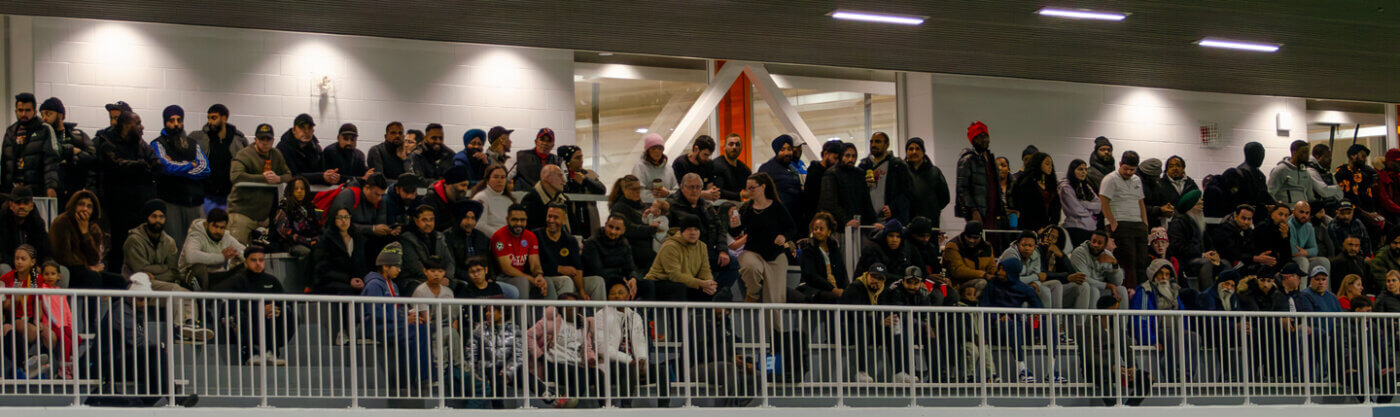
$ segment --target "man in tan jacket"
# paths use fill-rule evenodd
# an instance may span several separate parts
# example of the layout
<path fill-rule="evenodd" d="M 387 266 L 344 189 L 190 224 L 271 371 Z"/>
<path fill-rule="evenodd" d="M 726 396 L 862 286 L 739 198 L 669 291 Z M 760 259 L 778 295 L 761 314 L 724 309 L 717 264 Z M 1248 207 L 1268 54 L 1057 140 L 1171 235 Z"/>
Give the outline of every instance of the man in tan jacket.
<path fill-rule="evenodd" d="M 257 228 L 266 226 L 271 213 L 277 202 L 277 184 L 288 182 L 292 177 L 284 157 L 279 150 L 275 149 L 273 128 L 268 124 L 260 124 L 255 131 L 255 140 L 251 145 L 240 150 L 231 163 L 229 175 L 234 186 L 228 198 L 229 232 L 238 242 L 248 242 L 250 232 Z"/>
<path fill-rule="evenodd" d="M 679 226 L 681 231 L 667 239 L 661 246 L 656 258 L 645 278 L 653 283 L 656 300 L 677 301 L 711 301 L 718 288 L 710 269 L 707 249 L 700 241 L 701 225 L 699 219 L 693 216 L 685 216 L 680 219 Z"/>

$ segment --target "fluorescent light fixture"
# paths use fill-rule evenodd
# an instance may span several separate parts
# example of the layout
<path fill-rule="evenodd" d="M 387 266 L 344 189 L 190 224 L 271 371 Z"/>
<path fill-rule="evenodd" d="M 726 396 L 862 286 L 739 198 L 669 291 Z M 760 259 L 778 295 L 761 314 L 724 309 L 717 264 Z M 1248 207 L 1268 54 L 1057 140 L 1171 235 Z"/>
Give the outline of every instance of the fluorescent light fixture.
<path fill-rule="evenodd" d="M 639 134 L 643 134 L 648 133 L 649 129 L 647 128 L 639 128 L 634 131 Z"/>
<path fill-rule="evenodd" d="M 1265 43 L 1236 41 L 1214 38 L 1203 38 L 1195 43 L 1203 47 L 1221 48 L 1261 52 L 1275 52 L 1279 50 L 1282 45 Z"/>
<path fill-rule="evenodd" d="M 1125 13 L 1109 12 L 1075 9 L 1064 9 L 1058 8 L 1046 7 L 1036 11 L 1039 15 L 1065 18 L 1116 21 L 1124 20 L 1128 15 Z"/>
<path fill-rule="evenodd" d="M 843 10 L 836 10 L 829 14 L 832 18 L 847 20 L 852 20 L 870 22 L 899 24 L 910 25 L 921 25 L 925 20 L 927 16 L 917 16 L 866 12 Z"/>

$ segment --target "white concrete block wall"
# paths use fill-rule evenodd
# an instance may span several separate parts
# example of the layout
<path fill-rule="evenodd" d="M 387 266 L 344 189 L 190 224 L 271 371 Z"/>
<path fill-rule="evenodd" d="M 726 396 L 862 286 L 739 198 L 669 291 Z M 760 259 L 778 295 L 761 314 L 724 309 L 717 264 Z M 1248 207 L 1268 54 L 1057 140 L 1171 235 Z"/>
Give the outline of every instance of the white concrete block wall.
<path fill-rule="evenodd" d="M 1105 136 L 1113 140 L 1116 157 L 1126 150 L 1137 150 L 1144 159 L 1179 155 L 1186 159 L 1188 175 L 1199 181 L 1206 175 L 1216 174 L 1243 161 L 1243 144 L 1255 140 L 1266 146 L 1265 172 L 1287 154 L 1287 148 L 1293 140 L 1306 139 L 1305 101 L 1297 98 L 1238 95 L 1117 86 L 934 74 L 931 83 L 910 82 L 911 88 L 932 88 L 931 96 L 922 91 L 911 92 L 910 118 L 927 118 L 932 123 L 911 123 L 911 134 L 925 134 L 913 126 L 931 127 L 935 143 L 931 152 L 953 188 L 958 157 L 967 146 L 966 128 L 974 119 L 989 125 L 993 153 L 1010 158 L 1013 171 L 1019 170 L 1021 150 L 1032 143 L 1053 158 L 1059 178 L 1074 158 L 1088 160 L 1096 136 Z M 1225 143 L 1205 147 L 1200 143 L 1199 122 L 1216 121 Z M 1289 112 L 1293 124 L 1288 132 L 1279 132 L 1274 124 L 1277 112 Z M 954 218 L 951 207 L 943 213 L 945 227 L 960 230 L 963 221 Z"/>
<path fill-rule="evenodd" d="M 269 122 L 281 133 L 299 112 L 314 116 L 322 145 L 332 143 L 340 123 L 356 123 L 361 133 L 358 148 L 365 150 L 382 141 L 383 127 L 391 120 L 402 121 L 409 129 L 421 129 L 432 121 L 445 124 L 446 144 L 455 150 L 462 149 L 461 137 L 466 130 L 501 125 L 518 130 L 513 136 L 515 149 L 530 148 L 535 132 L 542 127 L 554 128 L 558 145 L 575 143 L 572 51 L 161 24 L 54 18 L 33 18 L 34 91 L 41 101 L 50 96 L 60 97 L 68 109 L 68 119 L 93 132 L 108 125 L 104 104 L 124 99 L 144 118 L 146 140 L 155 139 L 161 128 L 160 113 L 167 104 L 180 104 L 186 111 L 188 131 L 202 127 L 208 106 L 221 102 L 231 109 L 231 122 L 249 135 L 258 123 Z M 317 85 L 322 76 L 330 76 L 333 86 L 323 97 Z"/>

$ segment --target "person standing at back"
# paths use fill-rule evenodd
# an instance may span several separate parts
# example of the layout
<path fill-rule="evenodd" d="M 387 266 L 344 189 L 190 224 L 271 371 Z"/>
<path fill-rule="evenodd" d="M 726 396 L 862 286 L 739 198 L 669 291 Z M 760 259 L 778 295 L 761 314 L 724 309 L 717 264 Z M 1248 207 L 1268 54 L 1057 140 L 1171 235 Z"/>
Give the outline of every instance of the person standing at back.
<path fill-rule="evenodd" d="M 1105 221 L 1118 249 L 1116 256 L 1123 272 L 1124 280 L 1123 285 L 1129 288 L 1137 287 L 1139 275 L 1147 260 L 1147 218 L 1143 187 L 1140 179 L 1135 175 L 1139 161 L 1139 155 L 1133 151 L 1125 151 L 1122 156 L 1115 175 L 1106 175 L 1100 185 L 1100 194 L 1101 206 Z"/>
<path fill-rule="evenodd" d="M 161 136 L 152 142 L 152 147 L 158 157 L 161 167 L 156 178 L 157 196 L 167 204 L 165 214 L 170 225 L 170 232 L 178 247 L 183 244 L 190 222 L 203 217 L 201 209 L 205 199 L 204 192 L 208 180 L 212 173 L 203 149 L 199 147 L 198 143 L 185 136 L 184 129 L 184 111 L 180 106 L 172 105 L 165 108 L 163 112 L 164 128 L 161 132 Z"/>
<path fill-rule="evenodd" d="M 514 181 L 514 189 L 523 191 L 535 186 L 541 179 L 541 170 L 547 165 L 560 165 L 560 160 L 553 152 L 555 141 L 555 135 L 553 130 L 548 128 L 541 128 L 537 133 L 533 148 L 518 151 L 516 155 L 516 163 Z"/>
<path fill-rule="evenodd" d="M 869 190 L 872 208 L 882 220 L 891 218 L 898 219 L 902 223 L 908 223 L 910 204 L 909 189 L 911 182 L 909 169 L 903 160 L 896 157 L 889 151 L 890 139 L 885 132 L 875 132 L 870 139 L 870 153 L 860 161 L 858 168 L 873 174 L 874 180 Z"/>
<path fill-rule="evenodd" d="M 994 224 L 1004 211 L 999 183 L 999 174 L 994 163 L 996 157 L 989 149 L 990 139 L 988 126 L 978 120 L 969 126 L 967 136 L 973 147 L 964 149 L 958 160 L 956 186 L 956 202 L 955 209 L 959 217 L 972 221 Z"/>
<path fill-rule="evenodd" d="M 752 172 L 749 166 L 740 159 L 745 142 L 741 136 L 735 133 L 731 133 L 725 138 L 721 154 L 711 161 L 712 166 L 711 170 L 714 174 L 714 183 L 719 189 L 720 198 L 732 201 L 743 201 L 744 185 Z"/>
<path fill-rule="evenodd" d="M 1092 184 L 1097 188 L 1102 182 L 1103 178 L 1113 172 L 1117 170 L 1112 153 L 1114 148 L 1110 140 L 1103 136 L 1099 136 L 1094 141 L 1094 150 L 1089 159 L 1089 163 L 1087 173 L 1087 181 Z"/>
<path fill-rule="evenodd" d="M 941 170 L 931 162 L 926 153 L 923 139 L 917 137 L 907 140 L 905 158 L 910 174 L 911 186 L 907 191 L 898 190 L 900 194 L 908 195 L 910 199 L 910 217 L 924 217 L 930 220 L 932 228 L 938 228 L 940 224 L 941 213 L 951 200 L 948 185 L 945 177 Z"/>
<path fill-rule="evenodd" d="M 232 182 L 227 174 L 231 169 L 232 160 L 243 149 L 249 146 L 249 142 L 241 131 L 228 122 L 229 110 L 224 104 L 214 104 L 207 110 L 207 122 L 200 130 L 189 133 L 189 139 L 205 151 L 212 177 L 204 181 L 204 203 L 201 210 L 206 214 L 215 208 L 226 209 L 228 197 L 232 190 Z"/>

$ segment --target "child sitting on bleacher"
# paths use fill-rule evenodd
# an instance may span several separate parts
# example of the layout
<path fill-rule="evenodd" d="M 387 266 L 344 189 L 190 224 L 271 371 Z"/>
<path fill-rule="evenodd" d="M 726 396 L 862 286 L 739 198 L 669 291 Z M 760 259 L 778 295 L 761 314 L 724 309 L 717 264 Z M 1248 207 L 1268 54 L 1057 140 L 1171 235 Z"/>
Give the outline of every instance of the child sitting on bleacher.
<path fill-rule="evenodd" d="M 630 308 L 609 307 L 601 307 L 595 314 L 593 320 L 593 329 L 594 345 L 598 353 L 598 366 L 601 371 L 609 374 L 615 386 L 612 396 L 623 398 L 637 396 L 640 379 L 647 374 L 649 357 L 647 324 L 636 311 Z M 608 301 L 631 301 L 630 291 L 624 281 L 616 280 L 608 284 Z M 621 402 L 625 407 L 631 404 L 627 399 Z"/>
<path fill-rule="evenodd" d="M 597 357 L 593 349 L 592 332 L 592 319 L 584 316 L 581 307 L 548 307 L 544 310 L 543 318 L 531 326 L 527 334 L 531 355 L 536 364 L 535 371 L 539 380 L 553 384 L 553 392 L 559 395 L 558 399 L 549 402 L 556 408 L 571 408 L 577 405 L 579 396 L 599 396 L 603 393 L 594 386 L 601 379 L 596 369 Z M 574 293 L 566 293 L 559 296 L 559 300 L 578 301 L 581 297 Z"/>
<path fill-rule="evenodd" d="M 520 380 L 525 358 L 524 350 L 525 346 L 524 339 L 516 323 L 505 316 L 513 309 L 506 306 L 487 305 L 468 308 L 468 322 L 475 321 L 467 347 L 469 372 L 483 385 L 483 396 L 489 398 L 499 398 L 508 394 L 506 387 L 516 387 L 515 382 Z M 501 401 L 493 401 L 493 408 L 502 408 Z"/>
<path fill-rule="evenodd" d="M 397 370 L 397 380 L 392 372 L 381 377 L 388 381 L 381 381 L 381 386 L 395 384 L 397 388 L 410 389 L 423 388 L 423 382 L 431 381 L 430 362 L 430 334 L 425 322 L 415 315 L 410 315 L 404 304 L 390 302 L 369 304 L 364 307 L 364 316 L 371 338 L 380 343 L 386 344 L 389 351 L 384 357 L 389 358 L 388 368 Z M 401 272 L 402 248 L 399 243 L 395 242 L 386 246 L 376 258 L 376 270 L 366 275 L 362 296 L 373 297 L 401 297 L 393 280 Z"/>
<path fill-rule="evenodd" d="M 664 199 L 657 199 L 650 207 L 643 211 L 643 224 L 649 225 L 656 224 L 656 231 L 653 238 L 652 247 L 653 253 L 658 252 L 662 243 L 667 239 L 669 228 L 669 222 L 670 204 Z"/>

